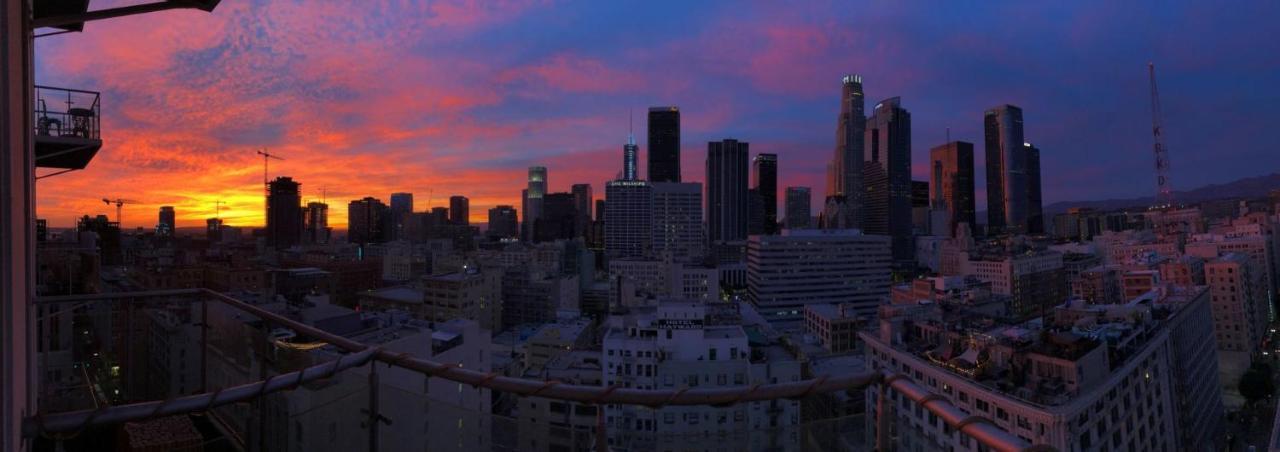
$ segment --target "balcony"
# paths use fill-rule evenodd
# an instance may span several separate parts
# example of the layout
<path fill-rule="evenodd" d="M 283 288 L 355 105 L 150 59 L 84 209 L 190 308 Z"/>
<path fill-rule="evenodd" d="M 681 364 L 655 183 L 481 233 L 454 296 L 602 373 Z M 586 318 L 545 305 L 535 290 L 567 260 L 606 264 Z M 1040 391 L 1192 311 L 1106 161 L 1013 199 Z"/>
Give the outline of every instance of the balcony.
<path fill-rule="evenodd" d="M 101 114 L 99 92 L 43 86 L 35 86 L 34 109 L 36 167 L 69 170 L 84 169 L 102 146 L 100 135 Z"/>
<path fill-rule="evenodd" d="M 706 421 L 695 427 L 664 424 L 663 407 L 708 406 L 726 410 L 747 403 L 765 403 L 774 418 L 785 418 L 779 399 L 801 400 L 827 392 L 862 389 L 873 385 L 898 392 L 994 450 L 1021 450 L 1031 446 L 985 421 L 968 415 L 902 378 L 889 378 L 877 373 L 821 376 L 811 380 L 744 387 L 705 387 L 665 390 L 573 385 L 508 377 L 491 372 L 483 356 L 489 335 L 446 322 L 426 325 L 407 318 L 368 313 L 349 315 L 316 303 L 252 303 L 203 289 L 47 297 L 36 302 L 39 412 L 24 422 L 24 435 L 35 442 L 32 450 L 101 450 L 105 443 L 121 449 L 314 451 L 319 450 L 675 450 L 870 450 L 867 421 L 861 415 L 812 420 L 791 425 L 739 422 L 726 426 Z M 623 428 L 605 420 L 611 409 L 601 409 L 593 425 L 555 423 L 525 407 L 547 407 L 553 401 L 600 406 L 640 405 L 657 411 L 658 428 Z M 431 340 L 446 335 L 461 335 L 458 347 L 433 353 Z M 312 326 L 317 312 L 337 314 Z"/>

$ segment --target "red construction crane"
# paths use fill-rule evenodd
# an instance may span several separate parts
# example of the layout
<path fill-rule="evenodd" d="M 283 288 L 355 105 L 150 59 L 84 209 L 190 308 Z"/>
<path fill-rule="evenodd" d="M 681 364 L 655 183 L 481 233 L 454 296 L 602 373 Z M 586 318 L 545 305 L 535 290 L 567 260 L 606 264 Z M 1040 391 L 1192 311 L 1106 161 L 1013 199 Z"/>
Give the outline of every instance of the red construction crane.
<path fill-rule="evenodd" d="M 1162 136 L 1162 117 L 1159 97 L 1154 68 L 1154 64 L 1149 62 L 1149 71 L 1153 128 L 1155 166 L 1157 178 L 1157 192 L 1154 204 L 1158 207 L 1171 207 L 1174 203 L 1171 185 L 1168 174 L 1170 165 L 1167 151 Z"/>
<path fill-rule="evenodd" d="M 110 205 L 114 204 L 116 207 L 116 222 L 123 227 L 122 218 L 122 206 L 125 204 L 135 204 L 139 201 L 118 198 L 114 199 L 102 198 L 102 200 L 105 204 Z"/>

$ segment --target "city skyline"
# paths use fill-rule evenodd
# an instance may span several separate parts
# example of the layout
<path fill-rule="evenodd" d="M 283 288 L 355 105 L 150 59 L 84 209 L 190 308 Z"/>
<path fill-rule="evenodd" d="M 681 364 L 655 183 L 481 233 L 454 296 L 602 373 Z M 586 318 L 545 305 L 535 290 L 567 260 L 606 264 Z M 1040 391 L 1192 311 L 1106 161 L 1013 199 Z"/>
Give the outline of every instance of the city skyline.
<path fill-rule="evenodd" d="M 265 146 L 287 160 L 272 162 L 270 177 L 289 176 L 303 184 L 302 202 L 324 199 L 335 207 L 368 195 L 385 200 L 394 191 L 436 196 L 417 210 L 446 205 L 452 193 L 470 197 L 473 223 L 496 204 L 518 205 L 521 174 L 527 166 L 546 166 L 555 176 L 548 192 L 566 192 L 573 183 L 591 183 L 599 199 L 605 183 L 619 173 L 619 149 L 626 141 L 628 112 L 666 104 L 681 107 L 681 180 L 701 183 L 706 143 L 733 136 L 752 143 L 757 152 L 779 154 L 779 186 L 813 186 L 814 205 L 822 205 L 841 76 L 861 74 L 871 100 L 900 96 L 913 112 L 912 179 L 927 180 L 928 150 L 951 139 L 982 144 L 982 111 L 1006 102 L 1026 109 L 1027 135 L 1042 152 L 1045 202 L 1148 195 L 1154 192 L 1145 63 L 1153 60 L 1159 68 L 1174 189 L 1185 189 L 1257 174 L 1240 163 L 1275 167 L 1280 156 L 1269 150 L 1263 127 L 1280 116 L 1259 86 L 1280 72 L 1276 62 L 1256 57 L 1280 51 L 1260 20 L 1274 4 L 1222 9 L 1171 6 L 1160 8 L 1161 27 L 1130 26 L 1146 15 L 1142 5 L 1102 5 L 1065 11 L 1027 6 L 989 5 L 963 11 L 934 8 L 917 23 L 889 20 L 912 14 L 913 6 L 874 7 L 861 17 L 830 5 L 793 13 L 768 5 L 742 9 L 718 2 L 682 7 L 674 18 L 669 4 L 646 9 L 625 5 L 584 5 L 567 18 L 612 24 L 608 30 L 584 27 L 534 39 L 484 59 L 474 56 L 506 40 L 507 34 L 542 30 L 558 7 L 432 5 L 400 11 L 374 4 L 375 14 L 347 12 L 348 5 L 324 5 L 296 15 L 297 4 L 224 4 L 196 34 L 183 25 L 182 15 L 151 18 L 141 33 L 118 33 L 137 26 L 131 19 L 95 24 L 84 32 L 91 40 L 52 37 L 39 40 L 36 73 L 41 83 L 92 87 L 104 91 L 104 162 L 78 174 L 40 180 L 37 213 L 55 227 L 69 226 L 78 215 L 111 213 L 97 194 L 141 200 L 124 208 L 125 227 L 151 227 L 159 205 L 174 205 L 178 228 L 200 226 L 223 200 L 222 218 L 232 225 L 262 225 L 261 161 L 252 151 Z M 701 21 L 748 29 L 734 38 L 684 25 Z M 627 36 L 656 17 L 663 35 L 640 42 Z M 335 40 L 334 20 L 371 17 Z M 648 174 L 646 133 L 638 133 L 640 174 Z M 936 45 L 932 26 L 963 37 Z M 305 35 L 342 44 L 307 48 Z M 1210 120 L 1227 125 L 1205 133 L 1197 125 Z M 278 19 L 268 35 L 255 30 L 262 21 Z M 978 210 L 985 210 L 985 186 L 977 186 Z M 1257 62 L 1246 66 L 1218 64 L 1229 59 Z M 979 155 L 977 181 L 985 180 L 983 156 Z M 346 219 L 334 214 L 331 226 L 344 228 Z M 1175 28 L 1187 31 L 1167 36 L 1158 30 Z M 641 71 L 658 63 L 671 71 Z M 1039 26 L 1055 33 L 1025 33 Z M 85 71 L 110 65 L 118 71 Z"/>

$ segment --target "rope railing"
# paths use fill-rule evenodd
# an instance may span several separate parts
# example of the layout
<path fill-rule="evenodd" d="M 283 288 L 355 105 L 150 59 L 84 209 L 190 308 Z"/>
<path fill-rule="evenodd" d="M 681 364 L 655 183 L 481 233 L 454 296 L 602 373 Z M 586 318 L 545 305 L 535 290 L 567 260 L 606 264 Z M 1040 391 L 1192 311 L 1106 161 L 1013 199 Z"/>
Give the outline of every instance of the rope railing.
<path fill-rule="evenodd" d="M 184 296 L 206 296 L 262 319 L 290 328 L 296 332 L 350 353 L 337 360 L 237 387 L 165 401 L 156 401 L 81 411 L 39 415 L 26 419 L 24 434 L 30 436 L 80 431 L 89 426 L 125 422 L 178 413 L 205 411 L 221 405 L 251 399 L 273 392 L 295 388 L 302 383 L 331 376 L 336 373 L 374 360 L 423 374 L 473 386 L 529 397 L 538 397 L 596 405 L 608 404 L 637 405 L 650 407 L 703 405 L 728 406 L 740 403 L 784 399 L 796 399 L 839 391 L 863 389 L 873 384 L 884 384 L 938 416 L 954 428 L 996 451 L 1046 451 L 1054 449 L 1031 444 L 999 428 L 988 419 L 970 415 L 905 378 L 876 371 L 845 375 L 823 375 L 807 380 L 726 388 L 635 389 L 612 386 L 590 386 L 510 377 L 483 370 L 462 368 L 459 364 L 442 363 L 374 347 L 299 322 L 285 316 L 208 289 L 181 289 L 156 291 L 47 297 L 37 300 L 39 304 Z"/>

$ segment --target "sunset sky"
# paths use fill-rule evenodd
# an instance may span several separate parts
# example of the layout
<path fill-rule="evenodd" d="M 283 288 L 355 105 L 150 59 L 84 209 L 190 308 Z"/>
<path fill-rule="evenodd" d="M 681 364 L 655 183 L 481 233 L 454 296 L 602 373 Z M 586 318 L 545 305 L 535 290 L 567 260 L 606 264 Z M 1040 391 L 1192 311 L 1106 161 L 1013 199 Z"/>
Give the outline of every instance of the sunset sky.
<path fill-rule="evenodd" d="M 1154 191 L 1147 61 L 1157 65 L 1175 188 L 1182 189 L 1280 170 L 1280 25 L 1280 2 L 1240 2 L 1222 6 L 1176 2 L 874 2 L 606 1 L 562 2 L 260 1 L 224 0 L 213 14 L 180 10 L 87 24 L 85 32 L 36 39 L 38 83 L 101 91 L 104 147 L 88 169 L 38 181 L 38 215 L 56 226 L 70 226 L 79 214 L 115 214 L 102 197 L 140 200 L 124 209 L 125 226 L 154 226 L 159 205 L 176 206 L 179 226 L 197 226 L 214 213 L 215 199 L 227 202 L 223 217 L 236 226 L 262 223 L 262 161 L 253 151 L 264 147 L 286 158 L 271 163 L 271 176 L 291 176 L 302 184 L 305 201 L 327 196 L 333 227 L 346 227 L 346 202 L 369 195 L 387 201 L 391 192 L 414 192 L 417 211 L 447 204 L 450 194 L 469 196 L 473 221 L 484 222 L 490 206 L 518 203 L 527 165 L 548 166 L 551 191 L 567 191 L 571 183 L 591 183 L 598 197 L 620 169 L 630 110 L 635 112 L 642 174 L 646 174 L 645 111 L 651 105 L 679 105 L 683 116 L 683 177 L 701 181 L 707 141 L 730 137 L 751 142 L 751 150 L 779 154 L 780 186 L 811 185 L 816 196 L 825 192 L 824 169 L 834 145 L 841 75 L 862 74 L 869 104 L 897 95 L 912 113 L 914 174 L 923 181 L 928 150 L 950 137 L 981 145 L 982 111 L 1007 102 L 1024 108 L 1027 139 L 1041 148 L 1045 202 L 1148 195 Z M 979 170 L 979 210 L 985 205 L 984 172 Z"/>

